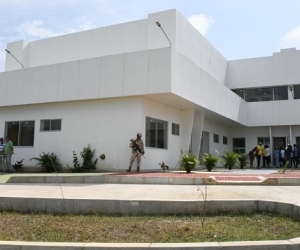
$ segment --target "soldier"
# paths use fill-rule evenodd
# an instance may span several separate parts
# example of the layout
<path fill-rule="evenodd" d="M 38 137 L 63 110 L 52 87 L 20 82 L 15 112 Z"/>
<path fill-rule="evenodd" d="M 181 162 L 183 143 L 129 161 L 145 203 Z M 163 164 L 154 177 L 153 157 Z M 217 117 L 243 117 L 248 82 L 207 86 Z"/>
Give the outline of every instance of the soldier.
<path fill-rule="evenodd" d="M 142 138 L 141 140 L 142 135 L 139 133 L 138 132 L 136 140 L 130 140 L 130 144 L 129 147 L 132 148 L 132 155 L 130 159 L 130 161 L 129 168 L 125 171 L 129 172 L 131 171 L 132 165 L 136 157 L 137 159 L 137 172 L 140 172 L 140 170 L 141 156 L 144 155 L 144 144 Z"/>

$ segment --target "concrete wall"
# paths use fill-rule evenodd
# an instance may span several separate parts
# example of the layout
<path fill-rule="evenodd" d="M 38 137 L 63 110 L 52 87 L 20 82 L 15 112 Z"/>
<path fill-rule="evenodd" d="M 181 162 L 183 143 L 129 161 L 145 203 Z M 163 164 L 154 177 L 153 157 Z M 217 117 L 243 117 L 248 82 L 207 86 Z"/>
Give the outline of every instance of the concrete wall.
<path fill-rule="evenodd" d="M 228 62 L 226 78 L 225 84 L 231 89 L 242 88 L 251 88 L 260 87 L 288 85 L 293 84 L 300 84 L 300 73 L 298 65 L 300 64 L 300 51 L 293 48 L 290 49 L 283 49 L 279 52 L 275 53 L 271 56 L 267 57 L 253 58 L 249 59 L 233 60 Z"/>
<path fill-rule="evenodd" d="M 1 134 L 5 134 L 5 121 L 20 121 L 35 120 L 34 143 L 34 147 L 15 147 L 15 154 L 12 160 L 13 163 L 17 160 L 25 159 L 24 165 L 36 165 L 35 161 L 29 161 L 30 158 L 36 157 L 43 152 L 48 153 L 53 152 L 58 155 L 64 167 L 68 164 L 72 167 L 72 152 L 75 151 L 80 159 L 80 153 L 84 147 L 90 145 L 91 149 L 96 149 L 95 154 L 98 158 L 102 153 L 106 155 L 105 160 L 98 159 L 98 170 L 123 170 L 128 167 L 131 150 L 129 147 L 130 139 L 135 139 L 136 133 L 141 132 L 145 143 L 145 137 L 146 117 L 151 117 L 168 122 L 168 149 L 146 148 L 146 159 L 142 159 L 142 169 L 160 169 L 159 162 L 164 161 L 172 168 L 176 168 L 182 150 L 181 145 L 181 136 L 187 129 L 191 134 L 191 129 L 186 126 L 187 123 L 184 115 L 185 111 L 181 111 L 153 101 L 146 98 L 136 97 L 129 97 L 125 98 L 114 98 L 99 100 L 68 102 L 62 102 L 33 105 L 27 105 L 11 107 L 0 107 L 1 116 L 0 129 Z M 62 119 L 62 126 L 61 131 L 45 132 L 40 131 L 40 119 Z M 180 125 L 180 136 L 171 135 L 172 127 L 172 122 Z"/>
<path fill-rule="evenodd" d="M 0 106 L 7 106 L 66 101 L 127 96 L 170 92 L 170 81 L 171 77 L 170 68 L 170 48 L 109 56 L 50 65 L 23 69 L 5 72 L 0 74 Z"/>

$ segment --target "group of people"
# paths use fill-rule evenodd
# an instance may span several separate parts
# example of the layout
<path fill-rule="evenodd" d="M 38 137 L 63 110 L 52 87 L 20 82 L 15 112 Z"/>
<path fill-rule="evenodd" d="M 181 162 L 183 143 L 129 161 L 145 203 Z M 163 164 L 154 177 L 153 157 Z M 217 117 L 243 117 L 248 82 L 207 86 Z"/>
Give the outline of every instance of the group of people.
<path fill-rule="evenodd" d="M 273 155 L 274 159 L 274 166 L 279 168 L 285 166 L 286 163 L 288 163 L 288 167 L 293 167 L 297 168 L 299 163 L 299 152 L 298 147 L 295 143 L 293 146 L 289 144 L 284 148 L 285 147 L 279 147 L 281 148 L 276 147 L 273 154 L 268 145 L 263 145 L 260 141 L 257 146 L 248 152 L 250 163 L 250 168 L 253 168 L 253 163 L 256 158 L 257 164 L 257 169 L 261 168 L 261 162 L 262 164 L 262 168 L 268 167 L 269 169 L 271 162 L 271 158 Z"/>
<path fill-rule="evenodd" d="M 13 172 L 13 168 L 11 162 L 12 155 L 14 154 L 14 148 L 13 143 L 8 136 L 5 137 L 5 143 L 3 138 L 0 138 L 0 172 L 6 172 L 11 173 Z"/>

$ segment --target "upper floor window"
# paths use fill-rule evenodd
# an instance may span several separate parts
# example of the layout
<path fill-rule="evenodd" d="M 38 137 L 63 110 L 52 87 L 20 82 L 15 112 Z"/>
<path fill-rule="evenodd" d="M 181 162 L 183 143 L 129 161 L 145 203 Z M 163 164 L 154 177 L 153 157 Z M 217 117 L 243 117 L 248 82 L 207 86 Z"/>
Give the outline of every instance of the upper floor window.
<path fill-rule="evenodd" d="M 33 146 L 34 144 L 34 133 L 35 121 L 13 121 L 11 122 L 6 122 L 5 125 L 5 135 L 9 136 L 15 147 L 16 146 Z"/>
<path fill-rule="evenodd" d="M 146 117 L 146 147 L 161 148 L 167 149 L 167 146 L 168 122 L 154 118 Z"/>
<path fill-rule="evenodd" d="M 241 89 L 237 89 L 231 90 L 238 95 L 247 102 L 256 102 L 265 101 L 284 100 L 288 100 L 288 86 L 282 86 L 278 87 L 259 88 Z"/>
<path fill-rule="evenodd" d="M 179 137 L 179 124 L 172 123 L 172 135 L 178 135 Z"/>
<path fill-rule="evenodd" d="M 50 119 L 46 120 L 41 120 L 40 123 L 40 131 L 61 131 L 61 119 Z"/>

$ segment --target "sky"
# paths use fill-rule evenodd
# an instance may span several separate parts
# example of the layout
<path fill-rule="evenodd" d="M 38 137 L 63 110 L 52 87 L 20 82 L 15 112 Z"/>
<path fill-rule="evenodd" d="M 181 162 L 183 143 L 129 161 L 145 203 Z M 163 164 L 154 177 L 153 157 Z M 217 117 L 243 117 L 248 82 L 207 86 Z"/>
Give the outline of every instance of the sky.
<path fill-rule="evenodd" d="M 148 14 L 172 9 L 176 9 L 197 28 L 224 57 L 229 60 L 267 56 L 286 48 L 295 48 L 300 49 L 300 0 L 294 0 L 47 0 L 0 0 L 0 72 L 4 71 L 6 55 L 5 50 L 7 43 L 22 40 L 33 41 L 55 36 L 101 27 L 148 18 Z"/>

